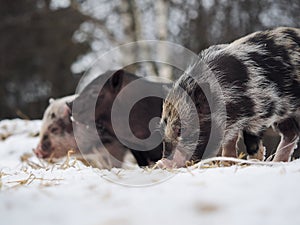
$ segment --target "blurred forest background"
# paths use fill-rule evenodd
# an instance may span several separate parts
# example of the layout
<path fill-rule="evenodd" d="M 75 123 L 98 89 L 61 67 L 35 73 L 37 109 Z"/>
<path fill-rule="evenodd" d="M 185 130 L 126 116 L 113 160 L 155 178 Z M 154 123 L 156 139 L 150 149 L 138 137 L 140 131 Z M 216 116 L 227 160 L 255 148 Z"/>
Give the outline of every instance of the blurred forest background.
<path fill-rule="evenodd" d="M 148 39 L 167 40 L 184 46 L 197 53 L 212 44 L 229 42 L 244 35 L 255 31 L 278 26 L 287 26 L 300 27 L 300 0 L 294 0 L 143 0 L 24 0 L 20 1 L 8 0 L 0 0 L 0 119 L 20 117 L 33 119 L 41 117 L 50 97 L 60 97 L 74 93 L 78 81 L 94 60 L 100 55 L 118 45 L 138 40 Z M 154 63 L 150 72 L 160 74 Z"/>

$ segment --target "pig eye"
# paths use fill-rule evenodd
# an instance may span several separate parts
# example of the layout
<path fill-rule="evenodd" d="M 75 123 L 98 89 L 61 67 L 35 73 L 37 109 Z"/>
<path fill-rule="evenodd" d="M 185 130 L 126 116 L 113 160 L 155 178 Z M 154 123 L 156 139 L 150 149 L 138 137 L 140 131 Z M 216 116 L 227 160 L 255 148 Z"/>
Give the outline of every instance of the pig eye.
<path fill-rule="evenodd" d="M 177 132 L 178 132 L 178 136 L 180 137 L 182 133 L 182 129 L 180 127 Z"/>
<path fill-rule="evenodd" d="M 48 139 L 48 135 L 44 135 L 43 137 L 43 141 L 49 140 Z"/>
<path fill-rule="evenodd" d="M 165 119 L 163 120 L 166 125 L 167 123 L 167 118 L 163 118 Z"/>
<path fill-rule="evenodd" d="M 50 129 L 50 132 L 53 133 L 57 133 L 58 132 L 58 128 L 56 127 L 54 127 Z"/>
<path fill-rule="evenodd" d="M 96 129 L 101 133 L 103 133 L 105 130 L 105 126 L 101 123 L 97 122 L 99 123 L 96 123 Z"/>
<path fill-rule="evenodd" d="M 56 117 L 55 113 L 51 113 L 51 119 L 54 119 Z"/>

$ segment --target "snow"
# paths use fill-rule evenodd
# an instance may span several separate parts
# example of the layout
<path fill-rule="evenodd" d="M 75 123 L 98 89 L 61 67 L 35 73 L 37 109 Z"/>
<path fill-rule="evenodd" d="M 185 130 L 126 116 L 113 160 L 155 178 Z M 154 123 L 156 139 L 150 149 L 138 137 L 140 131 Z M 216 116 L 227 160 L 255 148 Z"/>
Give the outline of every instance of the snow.
<path fill-rule="evenodd" d="M 81 225 L 148 224 L 183 224 L 236 225 L 245 224 L 300 225 L 300 219 L 300 160 L 287 163 L 282 163 L 276 166 L 263 166 L 259 165 L 222 167 L 205 169 L 181 169 L 169 171 L 157 169 L 153 170 L 134 167 L 127 169 L 100 170 L 86 166 L 72 158 L 66 165 L 66 158 L 53 165 L 40 161 L 33 156 L 29 160 L 45 167 L 36 169 L 20 159 L 24 153 L 31 153 L 38 141 L 37 133 L 41 124 L 40 121 L 6 120 L 0 122 L 0 137 L 5 140 L 0 141 L 0 225 L 32 225 L 36 224 L 51 225 Z"/>

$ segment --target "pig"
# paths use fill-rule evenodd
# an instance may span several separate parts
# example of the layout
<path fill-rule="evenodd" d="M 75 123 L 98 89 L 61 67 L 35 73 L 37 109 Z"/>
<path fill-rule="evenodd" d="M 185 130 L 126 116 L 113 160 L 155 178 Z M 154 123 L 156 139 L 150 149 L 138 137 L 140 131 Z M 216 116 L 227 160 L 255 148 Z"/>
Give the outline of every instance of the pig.
<path fill-rule="evenodd" d="M 67 155 L 68 150 L 73 150 L 74 152 L 79 153 L 79 150 L 76 143 L 73 133 L 72 123 L 70 119 L 71 112 L 66 103 L 67 101 L 71 101 L 77 96 L 73 95 L 56 100 L 52 99 L 49 100 L 49 105 L 45 111 L 42 121 L 42 126 L 40 132 L 39 141 L 38 145 L 34 151 L 37 156 L 41 158 L 49 158 L 50 156 L 54 158 L 59 158 Z"/>
<path fill-rule="evenodd" d="M 85 87 L 79 94 L 77 98 L 69 103 L 74 121 L 88 126 L 94 123 L 96 124 L 97 131 L 103 143 L 106 143 L 106 139 L 113 139 L 119 141 L 124 146 L 130 149 L 139 166 L 149 166 L 161 159 L 162 155 L 163 147 L 161 131 L 158 128 L 159 121 L 162 111 L 163 98 L 165 97 L 168 84 L 162 83 L 152 82 L 124 70 L 119 70 L 115 71 L 108 71 L 100 75 Z M 136 102 L 132 107 L 130 111 L 129 118 L 126 118 L 126 113 L 122 113 L 130 103 L 133 98 L 141 96 L 142 93 L 147 93 L 148 91 L 152 93 Z M 155 141 L 149 145 L 145 144 L 145 140 L 151 136 L 155 137 Z M 112 113 L 112 107 L 114 103 L 119 113 L 113 118 Z M 152 134 L 149 127 L 153 118 L 158 118 L 156 123 L 152 124 L 154 130 Z M 129 123 L 131 133 L 125 127 L 126 122 Z M 132 87 L 128 87 L 135 82 L 136 80 L 140 83 Z M 114 119 L 117 121 L 113 127 L 112 120 Z M 125 94 L 124 90 L 125 86 L 129 88 Z M 75 104 L 78 106 L 76 111 L 74 108 Z M 100 90 L 100 85 L 104 86 Z M 95 109 L 93 113 L 93 106 Z"/>
<path fill-rule="evenodd" d="M 94 136 L 88 132 L 80 132 L 85 129 L 79 124 L 74 124 L 71 120 L 71 111 L 67 104 L 69 102 L 75 99 L 76 95 L 72 95 L 58 99 L 50 99 L 49 105 L 45 111 L 42 122 L 38 146 L 34 150 L 35 154 L 40 158 L 60 158 L 67 155 L 68 151 L 72 150 L 74 155 L 78 158 L 82 159 L 82 154 L 83 154 L 90 159 L 88 161 L 92 162 L 92 157 L 97 157 L 98 162 L 93 162 L 93 164 L 100 168 L 122 167 L 122 165 L 125 155 L 129 151 L 116 141 L 112 140 L 108 140 L 104 151 L 104 146 L 100 146 L 98 143 L 98 136 Z M 75 128 L 82 138 L 78 139 L 79 143 L 77 143 L 73 133 Z"/>
<path fill-rule="evenodd" d="M 221 147 L 223 156 L 236 157 L 236 144 L 239 134 L 244 133 L 246 146 L 251 155 L 256 154 L 261 145 L 261 135 L 269 127 L 273 126 L 281 136 L 281 141 L 276 151 L 274 161 L 288 161 L 299 139 L 299 127 L 295 118 L 299 116 L 300 98 L 300 30 L 296 28 L 284 27 L 252 33 L 220 48 L 212 46 L 201 53 L 198 61 L 192 64 L 189 68 L 176 82 L 168 94 L 163 107 L 161 126 L 164 131 L 164 139 L 169 148 L 159 163 L 163 165 L 181 167 L 185 165 L 186 161 L 201 161 L 209 141 L 212 128 L 216 131 L 222 131 L 215 141 L 217 146 Z M 189 119 L 180 120 L 180 114 Z M 224 105 L 225 111 L 217 106 Z M 191 136 L 195 141 L 189 142 Z M 254 147 L 250 146 L 254 142 Z"/>

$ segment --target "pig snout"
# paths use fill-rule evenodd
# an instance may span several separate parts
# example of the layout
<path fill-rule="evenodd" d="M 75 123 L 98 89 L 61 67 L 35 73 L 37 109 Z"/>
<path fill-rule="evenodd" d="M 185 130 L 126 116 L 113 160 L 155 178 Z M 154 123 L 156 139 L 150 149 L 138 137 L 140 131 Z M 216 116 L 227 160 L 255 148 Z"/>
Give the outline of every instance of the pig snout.
<path fill-rule="evenodd" d="M 51 148 L 51 143 L 48 136 L 46 135 L 44 135 L 41 141 L 38 145 L 36 149 L 34 149 L 34 153 L 35 153 L 37 157 L 42 158 L 46 158 L 50 156 L 52 151 Z"/>
<path fill-rule="evenodd" d="M 173 157 L 174 149 L 175 151 L 174 147 L 174 143 L 173 145 L 172 143 L 165 140 L 163 140 L 163 158 L 169 158 L 169 159 Z"/>
<path fill-rule="evenodd" d="M 180 151 L 177 149 L 176 149 L 172 152 L 172 156 L 168 158 L 163 158 L 156 163 L 156 166 L 159 168 L 164 169 L 168 169 L 177 168 L 186 167 L 186 165 L 189 160 L 189 155 L 185 154 L 184 152 Z"/>
<path fill-rule="evenodd" d="M 184 151 L 179 149 L 179 147 L 177 143 L 167 142 L 169 141 L 164 140 L 163 145 L 164 146 L 163 153 L 163 158 L 156 163 L 156 167 L 163 169 L 168 169 L 185 167 L 190 158 L 190 154 Z"/>
<path fill-rule="evenodd" d="M 35 155 L 39 158 L 47 158 L 51 155 L 47 152 L 43 151 L 41 147 L 40 146 L 40 145 L 35 149 L 34 150 Z"/>
<path fill-rule="evenodd" d="M 33 150 L 35 154 L 38 158 L 45 158 L 45 154 L 42 150 L 39 144 L 38 147 Z"/>

